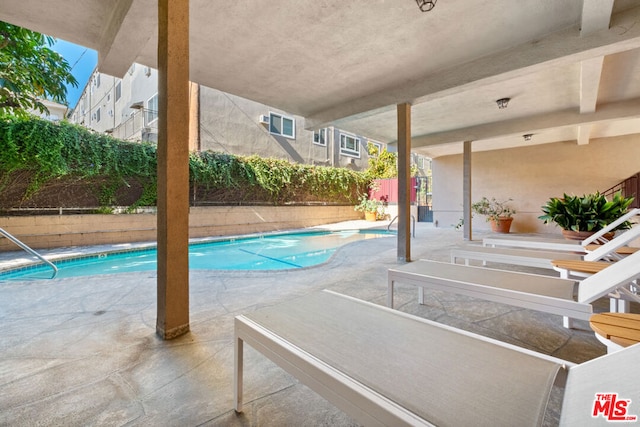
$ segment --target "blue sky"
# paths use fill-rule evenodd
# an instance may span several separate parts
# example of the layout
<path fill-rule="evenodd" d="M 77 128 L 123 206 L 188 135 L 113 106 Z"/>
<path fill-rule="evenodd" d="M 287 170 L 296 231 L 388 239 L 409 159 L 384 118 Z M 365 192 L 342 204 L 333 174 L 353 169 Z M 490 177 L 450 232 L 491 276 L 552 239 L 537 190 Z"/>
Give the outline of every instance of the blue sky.
<path fill-rule="evenodd" d="M 67 86 L 67 97 L 68 105 L 71 109 L 75 107 L 82 92 L 97 63 L 97 51 L 59 39 L 57 39 L 55 44 L 50 48 L 62 55 L 72 68 L 71 72 L 79 83 L 75 89 L 73 86 Z"/>

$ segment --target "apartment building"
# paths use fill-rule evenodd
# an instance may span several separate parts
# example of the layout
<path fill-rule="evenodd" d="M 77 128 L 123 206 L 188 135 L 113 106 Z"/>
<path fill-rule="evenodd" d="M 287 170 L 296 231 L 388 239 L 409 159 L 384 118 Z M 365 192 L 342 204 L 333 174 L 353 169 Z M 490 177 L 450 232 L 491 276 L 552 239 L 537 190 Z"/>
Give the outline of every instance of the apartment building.
<path fill-rule="evenodd" d="M 191 100 L 192 122 L 197 124 L 190 133 L 190 149 L 195 150 L 208 150 L 239 155 L 255 155 L 285 159 L 300 163 L 352 168 L 360 171 L 368 166 L 368 142 L 383 148 L 386 144 L 333 127 L 322 128 L 314 132 L 305 129 L 303 118 L 272 107 L 211 88 L 192 84 L 190 96 Z M 158 79 L 157 70 L 134 63 L 122 79 L 107 75 L 95 70 L 77 104 L 68 117 L 70 121 L 100 132 L 110 133 L 115 137 L 128 140 L 157 142 Z"/>

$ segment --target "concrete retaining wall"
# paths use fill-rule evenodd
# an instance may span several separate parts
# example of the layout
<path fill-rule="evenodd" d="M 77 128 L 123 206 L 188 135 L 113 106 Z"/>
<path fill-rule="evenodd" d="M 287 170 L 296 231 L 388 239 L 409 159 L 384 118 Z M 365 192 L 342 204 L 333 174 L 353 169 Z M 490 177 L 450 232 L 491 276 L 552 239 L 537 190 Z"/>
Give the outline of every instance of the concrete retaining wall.
<path fill-rule="evenodd" d="M 15 217 L 0 217 L 0 227 L 35 249 L 152 241 L 156 241 L 156 214 L 94 215 L 27 216 Z M 189 216 L 190 228 L 190 237 L 224 236 L 258 232 L 265 232 L 300 228 L 362 218 L 362 214 L 355 211 L 352 206 L 296 206 L 284 207 L 262 206 L 191 207 Z M 0 251 L 12 251 L 19 250 L 15 244 L 0 235 Z"/>

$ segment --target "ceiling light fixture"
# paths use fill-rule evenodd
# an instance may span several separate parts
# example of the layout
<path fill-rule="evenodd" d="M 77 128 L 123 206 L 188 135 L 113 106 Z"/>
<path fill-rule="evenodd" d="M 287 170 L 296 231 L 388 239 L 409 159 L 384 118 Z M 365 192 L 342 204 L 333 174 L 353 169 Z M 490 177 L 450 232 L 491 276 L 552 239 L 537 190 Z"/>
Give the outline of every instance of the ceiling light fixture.
<path fill-rule="evenodd" d="M 416 2 L 419 8 L 422 12 L 426 12 L 430 11 L 435 7 L 437 0 L 416 0 Z"/>
<path fill-rule="evenodd" d="M 497 105 L 499 109 L 503 109 L 507 108 L 510 98 L 501 98 L 496 101 Z"/>
<path fill-rule="evenodd" d="M 525 141 L 530 141 L 532 138 L 533 134 L 524 134 L 523 137 Z"/>

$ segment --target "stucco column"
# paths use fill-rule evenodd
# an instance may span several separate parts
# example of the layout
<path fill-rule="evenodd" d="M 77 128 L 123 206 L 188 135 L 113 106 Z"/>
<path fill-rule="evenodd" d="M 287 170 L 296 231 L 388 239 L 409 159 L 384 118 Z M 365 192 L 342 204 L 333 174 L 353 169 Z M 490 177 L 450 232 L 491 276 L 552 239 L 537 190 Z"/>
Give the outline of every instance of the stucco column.
<path fill-rule="evenodd" d="M 397 105 L 398 159 L 398 214 L 397 259 L 401 262 L 407 262 L 411 261 L 411 226 L 410 197 L 411 193 L 410 189 L 411 179 L 410 173 L 411 145 L 411 104 L 404 103 Z"/>
<path fill-rule="evenodd" d="M 464 240 L 471 241 L 472 239 L 472 217 L 471 206 L 472 202 L 471 167 L 471 141 L 464 141 L 463 146 L 463 220 L 464 224 L 463 227 L 463 234 Z"/>
<path fill-rule="evenodd" d="M 194 82 L 190 82 L 189 86 L 190 86 L 190 118 L 189 151 L 198 151 L 201 149 L 200 128 L 200 85 Z"/>
<path fill-rule="evenodd" d="M 158 232 L 157 317 L 156 333 L 163 339 L 172 339 L 189 331 L 189 280 L 188 249 L 189 227 L 188 221 L 189 207 L 189 178 L 188 155 L 189 131 L 189 1 L 158 0 L 158 90 L 159 94 L 158 151 Z"/>

